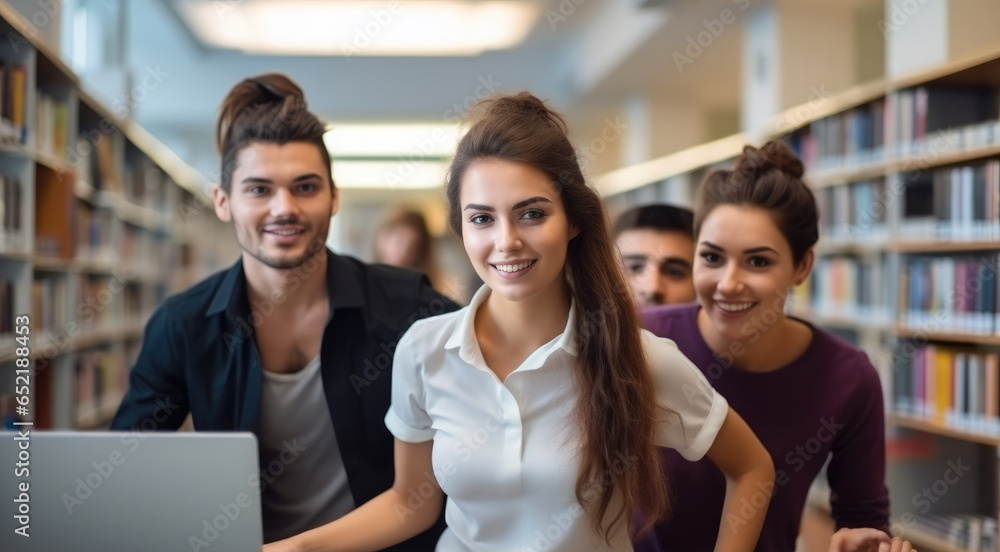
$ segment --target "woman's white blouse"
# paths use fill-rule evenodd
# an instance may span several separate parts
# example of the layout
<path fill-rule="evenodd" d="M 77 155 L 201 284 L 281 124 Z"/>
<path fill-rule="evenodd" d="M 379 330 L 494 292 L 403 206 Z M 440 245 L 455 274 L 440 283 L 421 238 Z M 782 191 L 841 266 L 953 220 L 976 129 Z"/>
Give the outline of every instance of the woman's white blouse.
<path fill-rule="evenodd" d="M 474 331 L 474 314 L 490 292 L 484 285 L 468 306 L 458 311 L 418 321 L 401 337 L 394 355 L 391 405 L 384 422 L 395 437 L 406 442 L 433 442 L 433 475 L 447 496 L 446 526 L 436 550 L 447 552 L 583 552 L 595 550 L 633 550 L 625 533 L 619 534 L 610 549 L 598 534 L 575 496 L 580 439 L 574 425 L 574 410 L 578 400 L 574 373 L 576 357 L 575 308 L 573 304 L 564 333 L 535 351 L 502 383 L 485 364 Z M 677 449 L 687 460 L 699 460 L 710 447 L 727 414 L 728 405 L 670 339 L 659 338 L 644 330 L 641 338 L 655 375 L 660 403 L 680 415 L 664 415 L 657 434 L 657 445 Z"/>

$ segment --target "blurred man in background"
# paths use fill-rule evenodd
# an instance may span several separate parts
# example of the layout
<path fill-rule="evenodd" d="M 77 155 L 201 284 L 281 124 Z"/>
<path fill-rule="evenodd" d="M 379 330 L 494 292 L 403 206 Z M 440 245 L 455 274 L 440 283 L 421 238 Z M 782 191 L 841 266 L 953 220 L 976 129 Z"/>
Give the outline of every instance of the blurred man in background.
<path fill-rule="evenodd" d="M 613 227 L 613 236 L 620 251 L 635 301 L 638 308 L 661 304 L 690 302 L 696 299 L 695 289 L 692 281 L 692 270 L 694 255 L 693 215 L 690 210 L 666 204 L 652 204 L 629 209 L 618 217 Z"/>

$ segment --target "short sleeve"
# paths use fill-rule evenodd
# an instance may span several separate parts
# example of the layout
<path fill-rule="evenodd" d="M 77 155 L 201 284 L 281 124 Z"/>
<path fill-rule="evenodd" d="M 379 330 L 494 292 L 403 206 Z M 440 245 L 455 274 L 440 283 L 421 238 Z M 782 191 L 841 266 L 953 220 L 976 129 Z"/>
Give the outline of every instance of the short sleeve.
<path fill-rule="evenodd" d="M 662 412 L 655 437 L 656 445 L 676 449 L 686 460 L 693 461 L 701 459 L 712 445 L 728 413 L 728 403 L 709 383 L 700 370 L 681 352 L 672 340 L 657 337 L 644 329 L 642 335 L 643 344 L 654 376 L 660 406 L 670 410 Z"/>
<path fill-rule="evenodd" d="M 433 438 L 435 432 L 431 427 L 431 420 L 426 411 L 422 371 L 424 355 L 414 350 L 413 330 L 419 326 L 419 322 L 409 329 L 400 340 L 395 351 L 393 362 L 391 394 L 391 405 L 385 417 L 386 428 L 400 441 L 412 443 L 426 442 Z"/>

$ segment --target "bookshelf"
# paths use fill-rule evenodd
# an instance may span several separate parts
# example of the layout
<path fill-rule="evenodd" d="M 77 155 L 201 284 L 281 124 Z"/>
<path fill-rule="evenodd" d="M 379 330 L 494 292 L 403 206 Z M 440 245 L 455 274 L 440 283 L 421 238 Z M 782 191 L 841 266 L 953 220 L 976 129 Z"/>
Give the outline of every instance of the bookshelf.
<path fill-rule="evenodd" d="M 919 550 L 933 550 L 941 552 L 973 552 L 975 549 L 961 547 L 951 543 L 933 534 L 919 530 L 910 530 L 908 536 L 908 540 Z"/>
<path fill-rule="evenodd" d="M 813 275 L 794 294 L 791 313 L 849 338 L 866 351 L 883 378 L 891 450 L 907 450 L 906 443 L 920 443 L 920 453 L 888 456 L 893 516 L 910 521 L 896 528 L 922 551 L 980 550 L 980 546 L 958 544 L 970 534 L 983 534 L 982 549 L 996 550 L 1000 443 L 1000 243 L 1000 51 L 989 51 L 914 75 L 873 82 L 824 99 L 820 106 L 797 106 L 775 117 L 763 135 L 751 138 L 741 134 L 593 177 L 613 217 L 630 206 L 657 201 L 691 206 L 703 174 L 716 167 L 730 167 L 744 144 L 783 138 L 806 163 L 805 181 L 814 189 L 820 211 L 820 238 Z M 941 478 L 940 468 L 953 458 L 975 458 L 976 469 L 962 484 L 965 491 L 951 493 L 927 511 L 916 507 L 912 498 Z"/>
<path fill-rule="evenodd" d="M 0 396 L 13 396 L 15 350 L 13 316 L 30 315 L 31 418 L 38 429 L 95 429 L 107 426 L 127 387 L 127 374 L 141 347 L 143 327 L 155 308 L 167 297 L 235 259 L 233 248 L 192 236 L 226 236 L 228 231 L 217 221 L 207 199 L 205 179 L 133 121 L 119 117 L 89 93 L 50 47 L 34 38 L 40 35 L 6 2 L 0 1 L 0 35 L 28 38 L 0 43 L 0 373 L 7 374 L 0 382 Z"/>

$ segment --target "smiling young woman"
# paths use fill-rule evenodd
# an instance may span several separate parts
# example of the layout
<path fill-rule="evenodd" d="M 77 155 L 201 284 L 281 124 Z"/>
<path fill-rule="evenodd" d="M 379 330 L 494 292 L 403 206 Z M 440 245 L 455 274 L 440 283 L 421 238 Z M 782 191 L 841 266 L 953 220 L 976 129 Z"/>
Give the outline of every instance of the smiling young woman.
<path fill-rule="evenodd" d="M 340 520 L 276 545 L 273 550 L 375 550 L 423 530 L 445 499 L 448 527 L 437 544 L 438 551 L 629 551 L 632 539 L 670 510 L 667 487 L 655 445 L 669 447 L 691 461 L 707 456 L 717 462 L 729 483 L 729 515 L 762 486 L 773 485 L 773 467 L 766 452 L 741 419 L 672 343 L 641 329 L 614 247 L 600 197 L 586 185 L 563 119 L 530 93 L 484 101 L 476 113 L 480 116 L 460 141 L 448 178 L 449 219 L 484 284 L 465 309 L 416 323 L 402 338 L 395 352 L 391 404 L 385 423 L 396 438 L 396 481 L 393 488 Z M 719 536 L 718 549 L 749 552 L 755 544 L 766 509 L 751 513 L 742 528 Z M 639 524 L 631 513 L 638 507 L 650 517 Z"/>
<path fill-rule="evenodd" d="M 812 248 L 818 239 L 817 210 L 811 190 L 802 182 L 803 165 L 785 145 L 771 141 L 759 149 L 747 145 L 733 170 L 714 171 L 702 183 L 695 211 L 696 252 L 693 276 L 700 302 L 692 305 L 654 307 L 642 312 L 644 325 L 657 335 L 672 338 L 734 408 L 742 414 L 770 453 L 776 468 L 776 488 L 765 491 L 772 498 L 757 550 L 793 551 L 808 489 L 828 457 L 833 516 L 840 529 L 831 545 L 831 551 L 874 550 L 883 542 L 888 550 L 888 494 L 885 485 L 885 451 L 882 395 L 879 377 L 865 354 L 832 334 L 784 314 L 786 296 L 809 275 L 815 257 Z M 651 537 L 637 543 L 636 550 L 647 552 L 664 550 L 709 551 L 717 536 L 733 529 L 734 521 L 721 515 L 725 502 L 726 483 L 721 472 L 708 462 L 688 463 L 664 449 L 664 469 L 673 477 L 677 502 L 685 504 L 669 522 L 658 526 Z"/>

